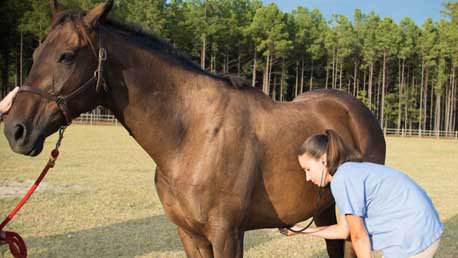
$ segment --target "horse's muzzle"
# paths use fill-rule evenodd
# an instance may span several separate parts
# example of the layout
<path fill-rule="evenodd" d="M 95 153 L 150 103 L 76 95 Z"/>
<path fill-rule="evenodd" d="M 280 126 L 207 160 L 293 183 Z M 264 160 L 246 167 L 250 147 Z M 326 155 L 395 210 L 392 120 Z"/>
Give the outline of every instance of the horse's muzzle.
<path fill-rule="evenodd" d="M 45 138 L 41 133 L 34 130 L 25 124 L 16 122 L 9 123 L 5 123 L 4 133 L 9 143 L 10 147 L 14 152 L 25 155 L 32 156 L 36 156 L 42 152 L 43 146 Z"/>

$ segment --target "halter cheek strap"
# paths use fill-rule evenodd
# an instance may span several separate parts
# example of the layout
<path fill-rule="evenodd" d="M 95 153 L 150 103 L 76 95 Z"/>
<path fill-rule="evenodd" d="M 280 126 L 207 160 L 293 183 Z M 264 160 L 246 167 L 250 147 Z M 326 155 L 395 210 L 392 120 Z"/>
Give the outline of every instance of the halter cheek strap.
<path fill-rule="evenodd" d="M 27 92 L 38 95 L 52 102 L 55 102 L 60 111 L 62 112 L 65 118 L 67 125 L 71 124 L 72 118 L 70 110 L 68 107 L 68 101 L 69 101 L 82 93 L 90 87 L 95 80 L 96 84 L 96 91 L 100 92 L 102 88 L 106 91 L 108 91 L 108 88 L 103 78 L 103 65 L 107 58 L 107 53 L 106 49 L 102 47 L 101 42 L 101 34 L 99 34 L 99 39 L 98 62 L 97 68 L 94 72 L 93 76 L 89 79 L 83 84 L 68 95 L 53 95 L 39 88 L 25 85 L 20 86 L 18 93 Z"/>

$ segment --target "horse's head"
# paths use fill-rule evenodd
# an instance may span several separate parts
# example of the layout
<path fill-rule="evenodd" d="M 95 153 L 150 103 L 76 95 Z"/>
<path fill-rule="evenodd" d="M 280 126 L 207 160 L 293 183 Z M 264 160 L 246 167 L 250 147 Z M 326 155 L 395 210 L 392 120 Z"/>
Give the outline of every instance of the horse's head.
<path fill-rule="evenodd" d="M 99 62 L 105 58 L 99 56 L 103 42 L 99 38 L 99 23 L 108 13 L 112 6 L 112 1 L 101 4 L 86 13 L 66 12 L 56 0 L 52 0 L 51 5 L 53 13 L 52 24 L 45 39 L 33 53 L 33 65 L 24 85 L 20 90 L 9 113 L 5 119 L 4 132 L 13 151 L 26 155 L 35 156 L 41 152 L 45 138 L 55 132 L 62 126 L 66 125 L 75 117 L 92 109 L 100 103 L 100 95 L 96 89 L 98 79 L 102 77 L 97 71 L 100 66 Z"/>

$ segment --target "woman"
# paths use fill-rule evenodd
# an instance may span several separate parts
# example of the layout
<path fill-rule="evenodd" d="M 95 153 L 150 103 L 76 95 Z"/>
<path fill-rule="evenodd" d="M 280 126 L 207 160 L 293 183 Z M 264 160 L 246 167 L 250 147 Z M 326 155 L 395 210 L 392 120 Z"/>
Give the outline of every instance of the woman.
<path fill-rule="evenodd" d="M 19 87 L 15 87 L 11 92 L 6 95 L 4 99 L 0 101 L 0 123 L 3 119 L 3 117 L 6 113 L 7 114 L 11 107 L 14 99 L 19 89 Z"/>
<path fill-rule="evenodd" d="M 350 237 L 358 258 L 371 258 L 371 250 L 382 250 L 384 258 L 420 258 L 433 257 L 437 250 L 443 230 L 438 214 L 426 192 L 408 176 L 398 171 L 383 165 L 367 162 L 362 162 L 357 152 L 346 148 L 341 138 L 332 130 L 326 130 L 325 134 L 315 134 L 308 138 L 301 147 L 298 158 L 300 164 L 306 174 L 306 180 L 311 182 L 320 187 L 324 187 L 330 184 L 332 194 L 340 213 L 337 224 L 325 227 L 319 227 L 307 229 L 302 233 L 329 239 L 346 239 Z M 285 228 L 279 230 L 283 234 L 289 236 L 297 234 Z M 292 229 L 297 231 L 301 227 L 296 225 Z"/>

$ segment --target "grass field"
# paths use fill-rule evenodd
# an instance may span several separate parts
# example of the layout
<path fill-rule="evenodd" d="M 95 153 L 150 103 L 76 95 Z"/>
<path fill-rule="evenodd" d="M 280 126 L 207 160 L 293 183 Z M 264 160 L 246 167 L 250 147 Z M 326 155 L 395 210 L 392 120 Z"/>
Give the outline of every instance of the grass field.
<path fill-rule="evenodd" d="M 67 129 L 56 167 L 50 173 L 40 188 L 9 226 L 10 230 L 17 231 L 24 237 L 29 248 L 30 257 L 52 258 L 99 257 L 109 258 L 116 257 L 185 257 L 174 226 L 168 220 L 164 214 L 153 184 L 154 170 L 154 163 L 121 126 L 91 126 L 73 125 Z M 425 188 L 435 204 L 445 225 L 445 232 L 437 258 L 458 258 L 458 141 L 410 138 L 387 138 L 387 165 L 403 170 Z M 47 140 L 43 153 L 35 159 L 12 153 L 2 132 L 0 138 L 0 218 L 2 219 L 16 203 L 42 169 L 57 138 L 54 136 Z M 246 237 L 245 256 L 249 258 L 288 257 L 297 258 L 326 257 L 324 241 L 309 236 L 283 237 L 275 230 L 266 229 L 249 232 Z M 6 246 L 1 246 L 0 257 L 10 257 Z M 4 128 L 0 125 L 1 133 Z"/>

